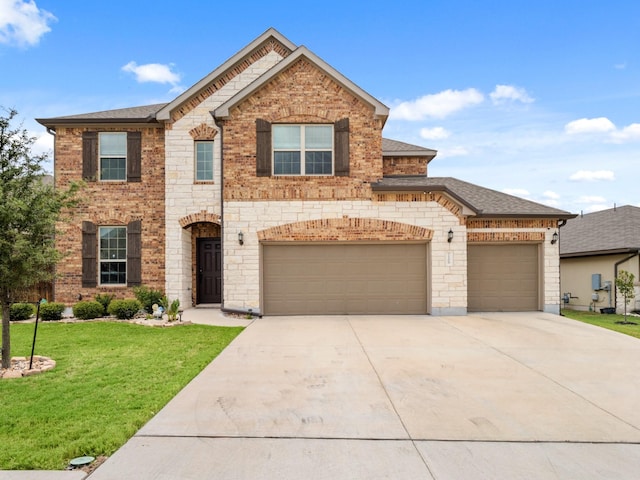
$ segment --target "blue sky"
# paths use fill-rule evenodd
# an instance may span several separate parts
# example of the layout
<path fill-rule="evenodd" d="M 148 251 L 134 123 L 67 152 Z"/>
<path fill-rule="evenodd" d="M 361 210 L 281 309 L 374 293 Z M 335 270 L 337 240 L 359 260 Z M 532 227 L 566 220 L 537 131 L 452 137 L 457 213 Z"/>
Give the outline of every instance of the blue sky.
<path fill-rule="evenodd" d="M 430 176 L 451 176 L 579 214 L 626 204 L 640 206 L 640 5 L 637 0 L 432 0 L 371 3 L 326 0 L 322 2 L 287 1 L 235 2 L 144 0 L 0 0 L 0 106 L 15 108 L 28 129 L 37 137 L 36 151 L 50 151 L 53 139 L 32 119 L 81 113 L 170 101 L 270 27 L 274 27 L 294 43 L 305 46 L 365 90 L 392 108 L 384 133 L 386 137 L 433 148 L 439 152 L 428 168 Z"/>

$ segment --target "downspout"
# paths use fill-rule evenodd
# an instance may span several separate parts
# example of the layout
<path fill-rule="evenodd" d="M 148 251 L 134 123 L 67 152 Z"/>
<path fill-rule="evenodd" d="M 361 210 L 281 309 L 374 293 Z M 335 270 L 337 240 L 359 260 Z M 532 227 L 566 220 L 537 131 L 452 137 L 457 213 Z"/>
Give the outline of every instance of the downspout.
<path fill-rule="evenodd" d="M 211 111 L 210 113 L 214 121 L 220 132 L 220 220 L 221 248 L 222 252 L 221 261 L 221 311 L 224 311 L 224 279 L 225 265 L 224 265 L 226 258 L 224 244 L 225 235 L 224 234 L 224 134 L 223 123 L 215 116 L 215 112 Z"/>
<path fill-rule="evenodd" d="M 55 157 L 56 145 L 57 137 L 55 129 L 50 127 L 46 127 L 47 133 L 53 136 L 54 140 L 54 149 L 53 166 L 53 170 L 52 174 L 53 178 L 53 184 L 54 190 L 56 186 L 55 165 Z M 51 301 L 55 301 L 56 297 L 56 281 L 52 280 L 51 293 Z M 57 262 L 54 266 L 54 279 L 57 277 Z M 54 244 L 56 243 L 55 236 L 56 234 L 54 229 Z"/>
<path fill-rule="evenodd" d="M 558 287 L 559 289 L 558 293 L 559 305 L 558 314 L 562 316 L 563 298 L 562 287 L 561 283 L 560 260 L 560 255 L 559 253 L 558 263 L 559 261 L 558 267 L 559 265 L 558 274 L 559 278 L 558 279 Z M 557 228 L 558 228 L 558 253 L 560 250 L 560 244 L 561 240 L 560 229 L 567 224 L 567 219 L 559 220 Z"/>
<path fill-rule="evenodd" d="M 618 267 L 619 265 L 628 261 L 637 256 L 640 256 L 640 248 L 636 252 L 625 258 L 619 261 L 614 264 L 614 281 L 611 287 L 613 291 L 614 308 L 618 309 L 617 308 L 617 288 L 615 284 L 615 280 L 618 276 Z"/>

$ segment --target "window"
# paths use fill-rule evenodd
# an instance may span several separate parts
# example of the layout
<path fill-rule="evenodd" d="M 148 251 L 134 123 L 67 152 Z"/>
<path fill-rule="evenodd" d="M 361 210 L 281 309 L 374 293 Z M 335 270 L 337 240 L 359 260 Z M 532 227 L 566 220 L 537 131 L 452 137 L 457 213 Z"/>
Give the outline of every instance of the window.
<path fill-rule="evenodd" d="M 126 273 L 127 273 L 127 227 L 99 227 L 99 279 L 101 285 L 123 285 L 127 283 Z"/>
<path fill-rule="evenodd" d="M 333 125 L 273 125 L 273 175 L 333 175 Z"/>
<path fill-rule="evenodd" d="M 99 133 L 99 163 L 100 179 L 105 181 L 114 180 L 119 181 L 127 179 L 126 161 L 127 153 L 127 133 Z"/>
<path fill-rule="evenodd" d="M 213 141 L 198 141 L 195 143 L 196 169 L 196 181 L 213 181 Z"/>

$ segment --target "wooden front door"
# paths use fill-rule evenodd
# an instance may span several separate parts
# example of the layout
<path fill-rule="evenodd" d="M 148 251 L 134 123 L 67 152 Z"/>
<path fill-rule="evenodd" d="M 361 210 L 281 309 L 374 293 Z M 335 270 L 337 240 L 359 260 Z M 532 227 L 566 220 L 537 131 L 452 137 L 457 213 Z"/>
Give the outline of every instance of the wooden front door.
<path fill-rule="evenodd" d="M 205 303 L 221 303 L 222 294 L 221 289 L 221 243 L 220 238 L 198 238 L 196 243 L 197 255 L 197 293 L 196 303 L 200 304 Z"/>

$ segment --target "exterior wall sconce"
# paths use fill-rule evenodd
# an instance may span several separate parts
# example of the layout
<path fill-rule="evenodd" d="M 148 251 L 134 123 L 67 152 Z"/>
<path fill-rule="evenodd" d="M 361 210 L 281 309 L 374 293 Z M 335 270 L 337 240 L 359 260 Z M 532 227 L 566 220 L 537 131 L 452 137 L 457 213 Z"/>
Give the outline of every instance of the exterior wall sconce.
<path fill-rule="evenodd" d="M 553 245 L 557 243 L 559 238 L 558 232 L 557 231 L 553 233 L 552 238 L 550 243 Z"/>
<path fill-rule="evenodd" d="M 238 243 L 241 245 L 245 244 L 244 243 L 244 235 L 242 231 L 241 230 L 238 234 Z"/>
<path fill-rule="evenodd" d="M 450 244 L 451 243 L 453 238 L 454 234 L 451 228 L 448 232 L 447 236 L 447 240 Z"/>

